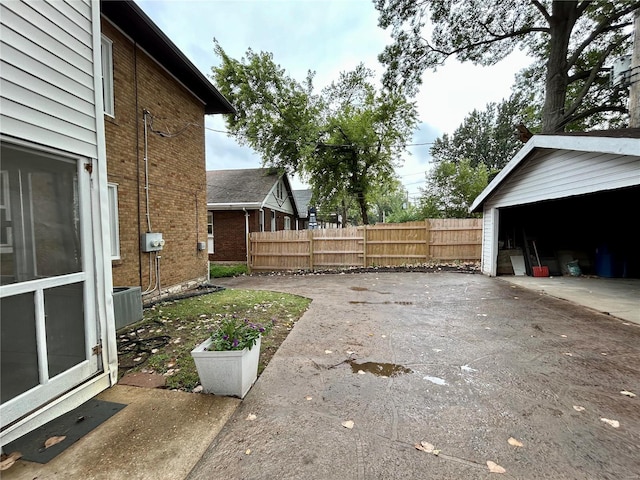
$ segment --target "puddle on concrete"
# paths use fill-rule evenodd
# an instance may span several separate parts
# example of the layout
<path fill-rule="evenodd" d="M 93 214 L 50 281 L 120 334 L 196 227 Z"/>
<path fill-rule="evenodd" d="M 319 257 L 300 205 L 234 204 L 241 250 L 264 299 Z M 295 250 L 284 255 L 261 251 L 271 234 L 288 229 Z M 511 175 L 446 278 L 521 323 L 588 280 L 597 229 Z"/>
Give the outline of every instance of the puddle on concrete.
<path fill-rule="evenodd" d="M 374 304 L 381 305 L 379 304 L 386 305 L 390 304 L 403 305 L 413 305 L 413 302 L 407 301 L 388 301 L 380 302 L 358 301 L 352 301 L 354 300 L 348 302 L 351 304 Z"/>
<path fill-rule="evenodd" d="M 435 384 L 440 385 L 447 385 L 446 381 L 443 379 L 438 377 L 428 376 L 424 376 L 423 379 L 427 380 Z"/>
<path fill-rule="evenodd" d="M 351 366 L 353 373 L 357 373 L 360 371 L 378 376 L 390 377 L 414 372 L 412 370 L 404 366 L 390 363 L 385 363 L 369 362 L 357 363 L 354 359 L 348 362 Z"/>
<path fill-rule="evenodd" d="M 362 292 L 365 291 L 369 291 L 380 294 L 385 295 L 391 294 L 391 292 L 387 292 L 374 290 L 371 290 L 365 287 L 361 287 L 353 286 L 348 288 L 353 291 L 358 291 Z"/>

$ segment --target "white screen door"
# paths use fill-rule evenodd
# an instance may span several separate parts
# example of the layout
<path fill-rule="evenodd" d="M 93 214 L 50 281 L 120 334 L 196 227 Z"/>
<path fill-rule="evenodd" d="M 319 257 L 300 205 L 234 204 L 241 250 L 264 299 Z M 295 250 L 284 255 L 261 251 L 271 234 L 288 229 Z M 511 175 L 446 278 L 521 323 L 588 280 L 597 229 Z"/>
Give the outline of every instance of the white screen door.
<path fill-rule="evenodd" d="M 0 262 L 0 307 L 2 314 L 0 344 L 0 414 L 3 427 L 27 414 L 93 376 L 100 369 L 99 355 L 94 355 L 92 349 L 97 343 L 97 322 L 94 309 L 93 261 L 91 235 L 90 173 L 84 170 L 85 160 L 63 158 L 2 143 L 1 148 L 5 213 L 2 217 L 4 236 Z"/>

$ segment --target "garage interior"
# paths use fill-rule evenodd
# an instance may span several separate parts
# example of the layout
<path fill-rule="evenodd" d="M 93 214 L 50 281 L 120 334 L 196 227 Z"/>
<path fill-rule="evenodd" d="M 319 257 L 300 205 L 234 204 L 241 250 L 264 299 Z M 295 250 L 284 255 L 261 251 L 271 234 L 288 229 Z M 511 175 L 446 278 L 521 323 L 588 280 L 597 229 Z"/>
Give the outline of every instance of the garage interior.
<path fill-rule="evenodd" d="M 504 208 L 500 208 L 498 246 L 497 275 L 524 274 L 519 270 L 523 268 L 526 275 L 533 276 L 533 267 L 546 266 L 550 276 L 569 275 L 591 275 L 609 278 L 640 278 L 640 234 L 637 229 L 640 222 L 640 185 L 629 188 L 599 192 L 590 194 Z"/>

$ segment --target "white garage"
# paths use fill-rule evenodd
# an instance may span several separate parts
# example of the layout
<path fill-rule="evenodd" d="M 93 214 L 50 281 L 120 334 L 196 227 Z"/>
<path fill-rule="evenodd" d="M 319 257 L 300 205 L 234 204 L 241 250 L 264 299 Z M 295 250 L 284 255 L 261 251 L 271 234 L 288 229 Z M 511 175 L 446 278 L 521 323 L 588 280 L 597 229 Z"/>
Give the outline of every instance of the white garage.
<path fill-rule="evenodd" d="M 490 276 L 520 274 L 533 275 L 533 266 L 545 266 L 551 275 L 580 274 L 608 277 L 640 278 L 640 242 L 637 236 L 640 223 L 640 128 L 542 135 L 534 135 L 476 199 L 471 207 L 471 212 L 483 212 L 482 272 Z"/>

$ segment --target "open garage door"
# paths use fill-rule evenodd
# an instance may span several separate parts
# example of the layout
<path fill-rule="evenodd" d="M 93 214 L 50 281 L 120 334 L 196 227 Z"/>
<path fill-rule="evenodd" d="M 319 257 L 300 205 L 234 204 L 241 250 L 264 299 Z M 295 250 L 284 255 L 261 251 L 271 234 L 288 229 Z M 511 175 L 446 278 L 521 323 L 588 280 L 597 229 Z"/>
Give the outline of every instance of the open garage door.
<path fill-rule="evenodd" d="M 503 208 L 499 209 L 498 258 L 497 274 L 514 274 L 509 258 L 520 251 L 523 255 L 527 275 L 532 275 L 532 266 L 538 265 L 533 245 L 535 241 L 541 264 L 547 266 L 551 275 L 569 274 L 567 263 L 576 260 L 582 274 L 616 278 L 640 278 L 640 243 L 637 232 L 640 203 L 640 187 L 636 187 L 607 191 L 561 199 Z"/>

